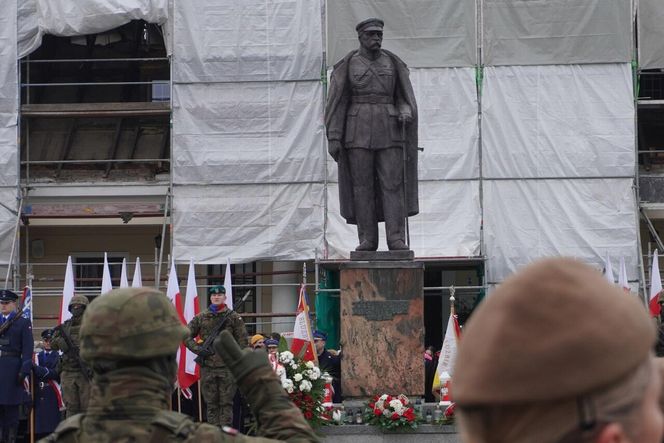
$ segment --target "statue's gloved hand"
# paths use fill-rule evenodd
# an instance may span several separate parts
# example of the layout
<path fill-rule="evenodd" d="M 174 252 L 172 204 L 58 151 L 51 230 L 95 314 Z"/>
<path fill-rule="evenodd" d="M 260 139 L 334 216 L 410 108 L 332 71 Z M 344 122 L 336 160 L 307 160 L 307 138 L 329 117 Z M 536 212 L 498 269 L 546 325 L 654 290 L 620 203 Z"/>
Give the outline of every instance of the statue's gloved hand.
<path fill-rule="evenodd" d="M 242 350 L 237 343 L 232 335 L 227 331 L 222 331 L 220 335 L 214 341 L 213 345 L 216 351 L 230 370 L 237 382 L 240 383 L 244 378 L 255 370 L 262 367 L 269 367 L 269 363 L 265 352 L 256 352 L 249 349 Z"/>
<path fill-rule="evenodd" d="M 398 118 L 399 122 L 404 122 L 407 124 L 409 124 L 412 120 L 412 116 L 409 114 L 402 114 L 404 113 L 400 114 Z"/>
<path fill-rule="evenodd" d="M 328 151 L 334 160 L 336 161 L 337 163 L 342 149 L 343 149 L 341 141 L 335 140 L 330 140 L 328 143 Z"/>

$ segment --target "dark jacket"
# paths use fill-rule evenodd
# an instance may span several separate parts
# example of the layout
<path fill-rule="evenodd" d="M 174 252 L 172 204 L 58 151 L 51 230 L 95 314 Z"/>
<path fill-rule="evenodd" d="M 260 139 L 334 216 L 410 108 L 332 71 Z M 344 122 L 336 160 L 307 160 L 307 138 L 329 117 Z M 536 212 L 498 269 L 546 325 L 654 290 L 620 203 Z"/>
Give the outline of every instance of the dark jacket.
<path fill-rule="evenodd" d="M 35 388 L 35 432 L 38 434 L 44 434 L 53 432 L 61 420 L 61 413 L 59 409 L 55 383 L 59 381 L 59 375 L 57 369 L 60 361 L 60 357 L 57 351 L 51 351 L 47 354 L 45 350 L 38 354 L 38 364 L 35 365 L 34 369 L 36 385 Z"/>
<path fill-rule="evenodd" d="M 8 354 L 0 355 L 0 401 L 0 405 L 17 405 L 23 403 L 25 396 L 25 389 L 22 382 L 19 379 L 19 372 L 23 375 L 29 375 L 32 366 L 33 344 L 32 327 L 30 321 L 22 317 L 14 321 L 10 327 L 0 337 L 0 351 Z M 14 318 L 18 313 L 14 312 L 10 314 L 10 318 Z"/>

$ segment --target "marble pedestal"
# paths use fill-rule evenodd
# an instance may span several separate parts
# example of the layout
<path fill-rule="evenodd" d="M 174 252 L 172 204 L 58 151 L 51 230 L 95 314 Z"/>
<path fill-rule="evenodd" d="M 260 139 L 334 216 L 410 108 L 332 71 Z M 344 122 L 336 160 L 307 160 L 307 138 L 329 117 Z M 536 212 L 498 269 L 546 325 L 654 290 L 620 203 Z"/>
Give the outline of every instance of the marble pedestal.
<path fill-rule="evenodd" d="M 364 398 L 377 394 L 401 394 L 422 396 L 424 391 L 424 369 L 423 356 L 424 336 L 423 313 L 423 262 L 403 261 L 353 261 L 342 264 L 340 274 L 341 342 L 344 354 L 341 369 L 343 398 Z"/>

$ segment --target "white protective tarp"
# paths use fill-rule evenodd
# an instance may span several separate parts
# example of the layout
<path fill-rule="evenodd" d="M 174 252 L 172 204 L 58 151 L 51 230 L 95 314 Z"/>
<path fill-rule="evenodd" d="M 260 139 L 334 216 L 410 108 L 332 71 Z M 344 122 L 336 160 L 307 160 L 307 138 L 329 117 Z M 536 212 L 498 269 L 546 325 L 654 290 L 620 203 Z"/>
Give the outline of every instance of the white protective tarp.
<path fill-rule="evenodd" d="M 483 0 L 483 60 L 485 65 L 524 65 L 631 62 L 632 38 L 631 0 Z"/>
<path fill-rule="evenodd" d="M 410 77 L 417 100 L 419 117 L 418 133 L 419 139 L 418 145 L 424 150 L 419 153 L 419 180 L 438 180 L 475 179 L 479 177 L 479 135 L 477 94 L 474 68 L 415 68 L 410 70 Z M 337 181 L 337 165 L 328 155 L 328 180 Z"/>
<path fill-rule="evenodd" d="M 409 218 L 411 248 L 417 257 L 477 256 L 480 252 L 480 227 L 481 221 L 479 197 L 479 181 L 462 180 L 458 181 L 419 181 L 419 214 Z M 328 197 L 327 228 L 326 233 L 328 259 L 348 259 L 350 252 L 359 244 L 356 226 L 347 224 L 340 214 L 337 184 L 331 183 L 327 187 Z M 384 222 L 379 227 L 379 249 L 387 250 L 384 232 Z"/>
<path fill-rule="evenodd" d="M 638 264 L 636 211 L 632 179 L 571 179 L 567 180 L 520 180 L 483 181 L 483 194 L 485 239 L 488 263 L 487 274 L 489 283 L 499 283 L 519 268 L 539 258 L 551 256 L 571 256 L 601 267 L 603 257 L 625 257 L 628 280 L 638 279 L 637 268 Z"/>
<path fill-rule="evenodd" d="M 14 0 L 4 3 L 4 8 L 0 17 L 0 186 L 16 186 L 18 179 L 18 151 L 17 128 L 18 102 L 17 53 L 17 43 L 16 39 L 17 29 L 17 4 Z"/>
<path fill-rule="evenodd" d="M 235 262 L 245 262 L 263 259 L 276 260 L 305 260 L 314 257 L 317 249 L 322 251 L 324 190 L 323 184 L 202 186 L 174 186 L 173 227 L 173 254 L 176 261 L 193 259 L 196 263 L 220 263 L 228 256 Z"/>
<path fill-rule="evenodd" d="M 639 12 L 638 16 L 639 32 L 639 63 L 641 68 L 645 69 L 664 68 L 664 2 L 661 0 L 639 0 Z"/>
<path fill-rule="evenodd" d="M 16 220 L 16 215 L 13 211 L 17 210 L 17 187 L 0 187 L 0 216 L 0 269 L 6 271 L 6 265 L 10 262 L 11 248 L 15 234 Z M 6 274 L 0 274 L 3 282 Z"/>
<path fill-rule="evenodd" d="M 174 42 L 174 68 L 173 73 L 175 82 L 198 82 L 320 79 L 322 64 L 322 23 L 320 2 L 312 0 L 200 0 L 193 2 L 175 1 Z"/>
<path fill-rule="evenodd" d="M 352 49 L 356 49 L 359 45 L 355 28 L 356 24 L 367 18 L 376 17 L 383 19 L 385 23 L 383 47 L 396 53 L 411 67 L 467 67 L 476 65 L 476 13 L 475 0 L 327 0 L 327 65 L 332 66 Z"/>
<path fill-rule="evenodd" d="M 62 0 L 27 0 L 21 7 L 19 17 L 21 21 L 18 34 L 19 44 L 19 57 L 25 56 L 40 46 L 42 35 L 49 34 L 60 36 L 69 36 L 99 33 L 118 27 L 131 21 L 141 19 L 150 23 L 165 24 L 169 17 L 168 4 L 169 0 L 86 0 L 82 1 Z"/>
<path fill-rule="evenodd" d="M 319 81 L 303 82 L 264 82 L 197 84 L 180 84 L 175 86 L 173 126 L 174 142 L 173 153 L 173 172 L 175 184 L 192 184 L 271 183 L 324 181 L 324 159 L 323 88 Z"/>
<path fill-rule="evenodd" d="M 593 65 L 570 65 L 489 67 L 485 69 L 482 130 L 483 140 L 483 175 L 489 178 L 533 177 L 537 178 L 560 177 L 625 177 L 634 175 L 634 112 L 631 68 L 629 64 L 597 64 Z"/>

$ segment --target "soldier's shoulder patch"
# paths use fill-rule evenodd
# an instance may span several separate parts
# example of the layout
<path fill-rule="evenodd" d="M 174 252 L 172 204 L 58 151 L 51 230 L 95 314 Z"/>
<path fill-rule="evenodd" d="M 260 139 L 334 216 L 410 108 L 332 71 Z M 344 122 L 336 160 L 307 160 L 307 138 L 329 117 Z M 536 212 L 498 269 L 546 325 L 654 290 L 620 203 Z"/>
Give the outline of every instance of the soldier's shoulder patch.
<path fill-rule="evenodd" d="M 222 432 L 225 434 L 232 435 L 230 436 L 235 436 L 239 434 L 239 432 L 237 429 L 227 426 L 223 426 L 222 428 Z"/>

